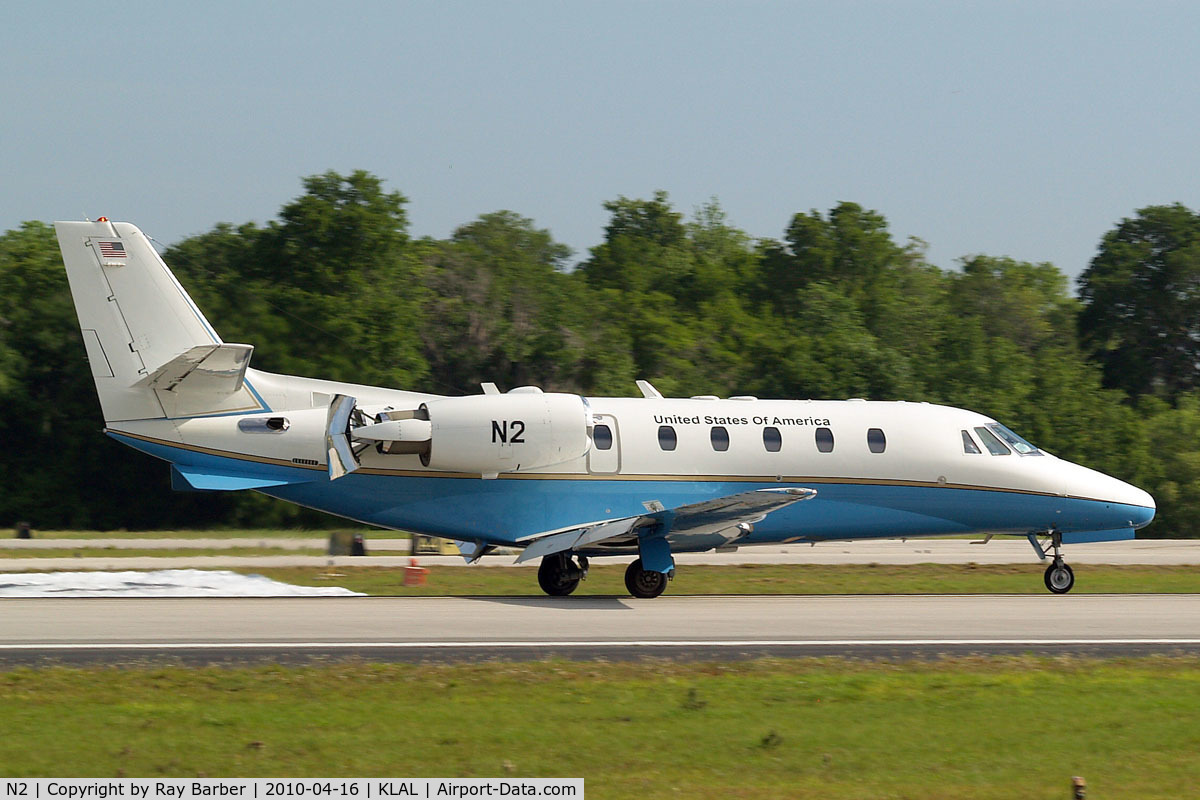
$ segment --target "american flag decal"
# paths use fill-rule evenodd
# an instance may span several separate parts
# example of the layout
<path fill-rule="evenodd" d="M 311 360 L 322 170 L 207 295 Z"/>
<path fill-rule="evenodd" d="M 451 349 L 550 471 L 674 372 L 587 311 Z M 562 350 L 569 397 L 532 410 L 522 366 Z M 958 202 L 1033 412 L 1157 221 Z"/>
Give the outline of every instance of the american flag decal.
<path fill-rule="evenodd" d="M 119 242 L 105 241 L 100 241 L 98 244 L 101 256 L 105 258 L 118 258 L 122 259 L 126 258 L 126 252 L 123 243 Z"/>

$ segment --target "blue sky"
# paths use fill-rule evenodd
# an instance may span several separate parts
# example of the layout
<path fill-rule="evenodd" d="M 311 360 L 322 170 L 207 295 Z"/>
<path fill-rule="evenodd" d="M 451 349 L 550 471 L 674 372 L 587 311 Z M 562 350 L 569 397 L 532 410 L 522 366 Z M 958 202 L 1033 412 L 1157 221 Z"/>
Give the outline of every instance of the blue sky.
<path fill-rule="evenodd" d="M 1085 268 L 1105 230 L 1144 205 L 1177 202 L 1200 209 L 1200 4 L 1072 2 L 743 3 L 610 2 L 249 3 L 18 3 L 7 6 L 5 45 L 0 50 L 0 230 L 27 220 L 106 216 L 133 221 L 167 244 L 221 222 L 266 221 L 301 190 L 300 176 L 331 170 L 370 170 L 408 197 L 412 233 L 441 237 L 480 214 L 506 208 L 531 217 L 583 257 L 602 237 L 607 200 L 665 189 L 684 213 L 716 196 L 734 224 L 756 236 L 780 238 L 792 214 L 852 200 L 885 214 L 897 240 L 920 236 L 939 267 L 973 252 L 1054 263 L 1072 276 Z"/>

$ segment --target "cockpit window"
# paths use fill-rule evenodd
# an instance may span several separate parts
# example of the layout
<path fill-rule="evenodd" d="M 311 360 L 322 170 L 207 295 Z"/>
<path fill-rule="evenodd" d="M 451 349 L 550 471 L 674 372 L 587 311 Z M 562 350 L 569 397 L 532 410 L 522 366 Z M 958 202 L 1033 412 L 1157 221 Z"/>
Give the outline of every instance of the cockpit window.
<path fill-rule="evenodd" d="M 1039 449 L 1003 425 L 998 423 L 990 423 L 987 427 L 996 434 L 999 438 L 1005 442 L 1020 455 L 1042 455 Z"/>
<path fill-rule="evenodd" d="M 993 455 L 1008 455 L 1012 453 L 998 437 L 985 427 L 976 427 L 974 430 L 988 451 Z"/>
<path fill-rule="evenodd" d="M 981 451 L 967 430 L 961 430 L 964 453 L 969 454 L 981 454 Z"/>

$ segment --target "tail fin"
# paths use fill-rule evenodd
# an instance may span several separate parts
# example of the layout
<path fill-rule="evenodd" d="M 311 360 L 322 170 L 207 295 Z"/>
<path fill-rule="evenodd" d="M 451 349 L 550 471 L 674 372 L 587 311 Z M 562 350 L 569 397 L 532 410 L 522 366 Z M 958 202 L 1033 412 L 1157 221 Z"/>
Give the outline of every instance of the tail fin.
<path fill-rule="evenodd" d="M 134 224 L 102 222 L 55 222 L 55 226 L 90 364 L 106 422 L 171 417 L 232 410 L 253 402 L 241 384 L 252 348 L 246 345 L 225 345 L 141 231 Z"/>

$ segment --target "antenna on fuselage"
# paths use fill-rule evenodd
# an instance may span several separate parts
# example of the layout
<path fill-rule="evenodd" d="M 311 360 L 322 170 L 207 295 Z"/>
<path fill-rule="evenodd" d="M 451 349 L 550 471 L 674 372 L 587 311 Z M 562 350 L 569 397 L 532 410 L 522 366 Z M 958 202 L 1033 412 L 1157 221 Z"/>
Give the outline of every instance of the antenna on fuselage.
<path fill-rule="evenodd" d="M 640 379 L 635 383 L 645 399 L 663 399 L 663 396 L 649 381 Z"/>

